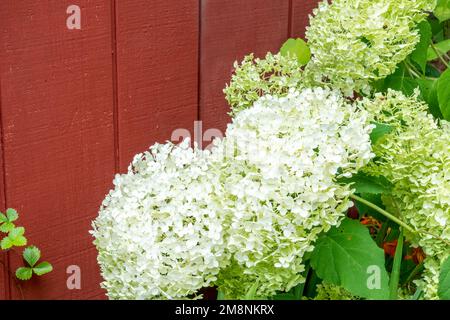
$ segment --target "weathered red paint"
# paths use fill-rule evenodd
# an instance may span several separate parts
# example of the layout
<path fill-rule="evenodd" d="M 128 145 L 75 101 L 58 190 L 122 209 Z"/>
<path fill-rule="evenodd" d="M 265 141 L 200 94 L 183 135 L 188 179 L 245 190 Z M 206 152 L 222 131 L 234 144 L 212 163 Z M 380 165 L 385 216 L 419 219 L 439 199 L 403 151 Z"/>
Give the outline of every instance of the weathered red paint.
<path fill-rule="evenodd" d="M 203 129 L 216 128 L 223 130 L 229 119 L 226 114 L 228 110 L 222 91 L 232 72 L 232 63 L 251 51 L 262 57 L 267 51 L 277 51 L 282 42 L 291 35 L 302 35 L 307 15 L 318 0 L 140 0 L 130 1 L 108 0 L 66 0 L 30 1 L 2 0 L 0 4 L 0 98 L 1 116 L 0 165 L 0 208 L 15 207 L 21 215 L 19 223 L 25 227 L 29 242 L 42 248 L 43 258 L 52 262 L 56 270 L 21 286 L 26 299 L 105 299 L 104 291 L 98 286 L 101 280 L 96 260 L 96 252 L 88 231 L 115 173 L 125 170 L 133 155 L 144 150 L 156 141 L 170 140 L 173 129 L 184 128 L 192 132 L 194 120 L 203 120 Z M 66 8 L 74 3 L 81 7 L 81 30 L 68 30 L 66 26 Z M 0 299 L 22 297 L 13 281 L 7 284 L 4 270 L 0 265 Z M 66 285 L 67 277 L 66 268 L 77 264 L 81 269 L 81 290 L 69 290 Z M 9 263 L 4 254 L 1 258 L 14 269 L 21 264 L 20 256 L 10 253 Z"/>

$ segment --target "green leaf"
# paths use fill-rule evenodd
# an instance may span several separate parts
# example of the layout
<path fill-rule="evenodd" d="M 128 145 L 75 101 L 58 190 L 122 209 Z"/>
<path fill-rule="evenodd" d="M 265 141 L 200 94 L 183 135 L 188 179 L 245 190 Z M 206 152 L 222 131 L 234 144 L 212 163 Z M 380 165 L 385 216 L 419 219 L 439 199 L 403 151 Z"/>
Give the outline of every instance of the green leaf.
<path fill-rule="evenodd" d="M 299 38 L 297 39 L 288 39 L 283 45 L 280 50 L 281 55 L 286 56 L 290 55 L 291 56 L 297 57 L 297 61 L 301 66 L 305 65 L 310 61 L 311 57 L 311 52 L 309 48 L 309 47 L 305 41 Z"/>
<path fill-rule="evenodd" d="M 14 223 L 10 222 L 6 222 L 1 225 L 0 226 L 0 232 L 7 233 L 8 233 L 15 228 L 15 227 Z"/>
<path fill-rule="evenodd" d="M 401 230 L 400 233 L 397 244 L 396 250 L 395 252 L 393 265 L 390 280 L 390 299 L 393 300 L 397 300 L 398 296 L 398 288 L 400 277 L 400 273 L 402 261 L 403 253 L 403 230 Z"/>
<path fill-rule="evenodd" d="M 5 214 L 4 214 L 0 212 L 0 223 L 7 222 L 8 220 Z"/>
<path fill-rule="evenodd" d="M 352 183 L 352 188 L 354 188 L 358 194 L 385 194 L 390 192 L 392 188 L 392 185 L 385 177 L 381 176 L 378 177 L 366 175 L 365 173 L 358 173 L 350 178 L 342 178 L 338 179 L 339 183 L 347 184 Z"/>
<path fill-rule="evenodd" d="M 27 240 L 23 235 L 25 231 L 26 230 L 22 227 L 17 227 L 10 231 L 7 238 L 9 238 L 11 242 L 14 246 L 22 246 L 26 245 L 27 241 Z"/>
<path fill-rule="evenodd" d="M 259 286 L 259 282 L 257 280 L 250 288 L 246 294 L 244 300 L 254 300 L 256 295 L 256 292 Z"/>
<path fill-rule="evenodd" d="M 21 280 L 27 280 L 31 279 L 33 272 L 33 271 L 31 268 L 27 267 L 21 267 L 17 269 L 15 275 L 16 273 L 16 277 Z"/>
<path fill-rule="evenodd" d="M 444 40 L 434 45 L 436 49 L 441 55 L 445 54 L 450 51 L 450 39 L 446 39 L 448 40 Z M 432 47 L 429 47 L 427 51 L 427 61 L 431 61 L 436 59 L 439 57 L 438 56 L 435 51 Z"/>
<path fill-rule="evenodd" d="M 344 287 L 347 290 L 354 295 L 370 299 L 387 299 L 389 296 L 389 278 L 384 266 L 385 264 L 384 251 L 376 246 L 367 229 L 357 221 L 349 219 L 345 219 L 339 228 L 334 228 L 325 234 L 320 236 L 316 243 L 316 247 L 311 258 L 311 265 L 317 273 L 320 278 L 327 282 Z"/>
<path fill-rule="evenodd" d="M 13 243 L 9 237 L 6 237 L 2 239 L 0 243 L 0 247 L 2 250 L 6 250 L 12 247 L 13 245 Z"/>
<path fill-rule="evenodd" d="M 33 270 L 36 275 L 41 276 L 48 273 L 52 271 L 53 269 L 52 265 L 48 262 L 45 261 L 40 263 L 37 266 L 33 267 Z"/>
<path fill-rule="evenodd" d="M 438 81 L 437 86 L 437 93 L 439 105 L 441 111 L 444 119 L 448 121 L 450 121 L 450 68 L 443 73 L 442 74 Z"/>
<path fill-rule="evenodd" d="M 421 96 L 422 100 L 428 104 L 430 113 L 437 119 L 442 119 L 443 117 L 441 112 L 439 106 L 437 91 L 437 85 L 438 79 L 428 79 L 424 78 L 422 79 L 418 79 L 416 80 L 419 85 L 419 88 L 421 92 Z"/>
<path fill-rule="evenodd" d="M 375 144 L 380 138 L 389 133 L 394 129 L 390 126 L 389 125 L 375 122 L 373 124 L 376 126 L 372 131 L 370 135 L 370 138 L 372 142 L 372 144 Z"/>
<path fill-rule="evenodd" d="M 418 26 L 420 36 L 420 40 L 415 49 L 411 54 L 411 60 L 415 62 L 419 66 L 423 73 L 425 73 L 425 69 L 427 61 L 427 55 L 431 40 L 432 36 L 432 31 L 431 26 L 428 21 L 422 21 Z"/>
<path fill-rule="evenodd" d="M 11 208 L 8 208 L 6 212 L 6 216 L 7 216 L 9 222 L 12 222 L 18 219 L 18 214 L 16 210 Z"/>
<path fill-rule="evenodd" d="M 450 0 L 438 0 L 437 5 L 434 11 L 434 15 L 438 18 L 440 22 L 443 22 L 449 19 L 450 19 Z"/>
<path fill-rule="evenodd" d="M 406 95 L 411 96 L 414 92 L 414 90 L 418 85 L 416 81 L 408 75 L 405 65 L 403 63 L 399 65 L 394 73 L 385 78 L 383 84 L 381 88 L 378 88 L 382 91 L 387 91 L 388 88 L 398 91 L 400 91 Z"/>
<path fill-rule="evenodd" d="M 24 260 L 28 263 L 30 267 L 34 267 L 34 266 L 40 258 L 41 254 L 39 249 L 38 248 L 34 246 L 30 246 L 24 250 L 23 255 Z"/>
<path fill-rule="evenodd" d="M 441 267 L 441 273 L 440 271 L 439 281 L 438 294 L 441 300 L 450 300 L 450 257 L 448 257 L 444 262 Z"/>

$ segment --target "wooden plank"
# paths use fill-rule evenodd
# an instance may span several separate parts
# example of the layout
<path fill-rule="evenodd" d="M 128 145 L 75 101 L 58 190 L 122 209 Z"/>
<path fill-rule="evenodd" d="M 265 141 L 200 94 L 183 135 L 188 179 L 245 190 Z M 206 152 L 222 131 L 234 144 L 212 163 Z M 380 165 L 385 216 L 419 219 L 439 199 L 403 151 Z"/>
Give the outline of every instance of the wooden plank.
<path fill-rule="evenodd" d="M 3 300 L 9 297 L 9 279 L 7 271 L 8 261 L 7 252 L 0 252 L 0 300 Z M 1 110 L 0 112 L 0 211 L 5 213 L 5 198 L 4 177 L 3 154 L 3 144 L 2 142 L 3 138 L 3 134 L 1 116 Z M 1 77 L 0 79 L 0 111 L 1 109 Z M 2 236 L 0 233 L 0 240 Z"/>
<path fill-rule="evenodd" d="M 81 30 L 67 30 L 66 21 L 68 15 L 65 10 L 73 1 L 26 1 L 4 0 L 0 2 L 0 64 L 1 94 L 5 165 L 8 206 L 17 208 L 20 214 L 19 223 L 24 226 L 30 243 L 41 247 L 44 258 L 54 264 L 54 272 L 24 285 L 24 291 L 27 299 L 54 299 L 81 298 L 85 295 L 101 294 L 98 271 L 91 237 L 87 233 L 90 228 L 89 221 L 95 217 L 99 206 L 110 185 L 115 169 L 114 146 L 113 106 L 111 2 L 107 0 L 80 0 L 76 3 L 81 7 Z M 69 291 L 66 285 L 66 267 L 72 264 L 79 264 L 86 276 L 81 290 Z M 11 256 L 12 271 L 21 263 L 20 257 Z M 18 291 L 13 289 L 13 298 L 20 298 Z"/>
<path fill-rule="evenodd" d="M 319 0 L 292 0 L 291 25 L 291 37 L 299 38 L 304 38 L 306 28 L 309 24 L 309 15 L 312 14 L 313 9 L 318 6 Z"/>
<path fill-rule="evenodd" d="M 145 150 L 156 141 L 163 142 L 171 139 L 171 134 L 175 129 L 184 128 L 191 131 L 197 118 L 198 90 L 198 39 L 199 7 L 198 0 L 185 0 L 181 1 L 116 1 L 117 19 L 117 28 L 118 116 L 120 162 L 121 171 L 125 171 L 134 155 Z"/>
<path fill-rule="evenodd" d="M 244 55 L 254 52 L 258 56 L 264 56 L 268 51 L 277 52 L 281 44 L 288 38 L 288 28 L 289 0 L 232 0 L 228 1 L 214 0 L 202 0 L 201 27 L 201 82 L 200 89 L 200 117 L 203 123 L 203 130 L 217 128 L 223 132 L 229 120 L 227 115 L 229 108 L 225 100 L 222 90 L 229 81 L 233 70 L 233 61 L 241 61 Z"/>

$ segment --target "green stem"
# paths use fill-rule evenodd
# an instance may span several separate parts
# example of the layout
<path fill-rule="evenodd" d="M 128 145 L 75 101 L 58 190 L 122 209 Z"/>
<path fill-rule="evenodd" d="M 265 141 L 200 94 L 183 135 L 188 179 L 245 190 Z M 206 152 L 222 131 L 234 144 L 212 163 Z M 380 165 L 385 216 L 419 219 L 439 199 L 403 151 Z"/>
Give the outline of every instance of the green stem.
<path fill-rule="evenodd" d="M 374 204 L 354 194 L 349 197 L 351 198 L 366 205 L 367 206 L 375 210 L 389 219 L 394 222 L 401 226 L 407 230 L 413 233 L 417 233 L 417 231 L 390 213 Z"/>
<path fill-rule="evenodd" d="M 400 272 L 402 260 L 403 246 L 403 231 L 401 228 L 399 237 L 397 241 L 397 245 L 395 253 L 393 265 L 390 280 L 390 299 L 393 300 L 397 300 L 398 296 L 398 288 L 400 276 Z"/>
<path fill-rule="evenodd" d="M 431 41 L 431 47 L 436 54 L 442 62 L 446 67 L 447 69 L 449 66 L 448 64 L 442 56 L 442 53 L 439 52 L 434 44 Z"/>
<path fill-rule="evenodd" d="M 407 70 L 414 79 L 414 77 L 417 78 L 421 78 L 422 76 L 414 70 L 414 69 L 405 59 L 404 64 Z"/>
<path fill-rule="evenodd" d="M 424 266 L 423 262 L 422 262 L 415 266 L 415 267 L 411 272 L 405 282 L 405 284 L 409 283 L 413 280 L 415 276 L 423 270 Z"/>

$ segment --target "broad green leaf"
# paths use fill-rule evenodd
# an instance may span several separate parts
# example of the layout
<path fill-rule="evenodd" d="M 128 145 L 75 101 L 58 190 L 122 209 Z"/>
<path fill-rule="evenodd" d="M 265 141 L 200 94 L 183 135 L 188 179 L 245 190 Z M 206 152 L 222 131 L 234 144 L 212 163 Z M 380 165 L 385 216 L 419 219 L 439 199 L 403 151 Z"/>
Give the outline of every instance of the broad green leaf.
<path fill-rule="evenodd" d="M 450 0 L 438 0 L 437 5 L 434 11 L 434 15 L 438 18 L 440 22 L 446 21 L 446 20 L 450 19 Z"/>
<path fill-rule="evenodd" d="M 450 39 L 449 39 L 442 41 L 434 45 L 437 51 L 442 55 L 448 53 L 450 50 Z M 438 56 L 435 51 L 432 47 L 429 47 L 427 51 L 427 61 L 431 61 L 436 59 L 439 57 Z"/>
<path fill-rule="evenodd" d="M 305 41 L 299 38 L 297 39 L 288 39 L 283 45 L 280 50 L 281 55 L 286 56 L 290 55 L 291 56 L 297 57 L 297 60 L 300 65 L 305 65 L 310 61 L 311 57 L 311 52 L 309 48 L 309 47 Z"/>
<path fill-rule="evenodd" d="M 317 273 L 320 278 L 327 282 L 344 287 L 348 291 L 354 295 L 365 298 L 372 299 L 387 299 L 389 296 L 389 277 L 385 269 L 385 262 L 384 251 L 377 246 L 371 237 L 367 229 L 357 221 L 349 219 L 345 219 L 339 228 L 333 228 L 328 232 L 320 236 L 316 243 L 315 249 L 311 258 L 311 265 Z"/>
<path fill-rule="evenodd" d="M 16 277 L 21 280 L 27 280 L 31 279 L 33 271 L 31 268 L 27 267 L 21 267 L 16 270 Z"/>
<path fill-rule="evenodd" d="M 7 233 L 8 233 L 15 228 L 15 227 L 14 223 L 10 222 L 6 222 L 1 225 L 0 226 L 0 232 Z"/>
<path fill-rule="evenodd" d="M 425 69 L 427 61 L 427 55 L 428 49 L 430 45 L 432 34 L 431 26 L 428 21 L 422 21 L 418 26 L 420 36 L 420 40 L 415 49 L 411 54 L 411 60 L 415 62 L 419 66 L 423 73 L 425 73 Z"/>
<path fill-rule="evenodd" d="M 18 214 L 16 210 L 11 208 L 8 208 L 6 212 L 6 216 L 7 216 L 9 222 L 12 222 L 18 219 Z"/>
<path fill-rule="evenodd" d="M 6 237 L 2 239 L 0 243 L 0 247 L 2 250 L 6 250 L 12 247 L 13 245 L 13 243 L 9 237 Z"/>
<path fill-rule="evenodd" d="M 381 176 L 377 177 L 367 175 L 363 173 L 358 173 L 350 178 L 342 178 L 338 180 L 339 183 L 343 183 L 347 184 L 352 183 L 352 188 L 354 188 L 358 194 L 379 194 L 388 193 L 392 190 L 392 185 L 386 178 Z"/>
<path fill-rule="evenodd" d="M 416 80 L 419 85 L 419 88 L 421 92 L 421 98 L 428 104 L 430 113 L 437 119 L 442 119 L 443 117 L 439 107 L 437 92 L 437 79 L 428 79 L 425 78 L 421 79 Z"/>
<path fill-rule="evenodd" d="M 385 124 L 374 122 L 373 124 L 376 126 L 372 131 L 370 135 L 370 138 L 372 142 L 372 144 L 374 144 L 382 137 L 386 134 L 390 133 L 393 129 L 392 127 L 386 124 Z"/>
<path fill-rule="evenodd" d="M 443 73 L 442 74 L 438 81 L 437 86 L 437 93 L 439 105 L 442 114 L 444 119 L 450 121 L 450 68 Z"/>
<path fill-rule="evenodd" d="M 450 257 L 448 257 L 444 262 L 441 267 L 441 269 L 439 279 L 438 296 L 439 294 L 440 299 L 445 300 L 450 300 Z"/>
<path fill-rule="evenodd" d="M 37 266 L 33 267 L 33 270 L 36 275 L 41 276 L 48 273 L 52 271 L 53 269 L 52 265 L 48 262 L 45 261 L 40 263 Z"/>
<path fill-rule="evenodd" d="M 403 92 L 405 95 L 410 96 L 414 93 L 414 89 L 418 86 L 417 82 L 412 78 L 408 74 L 404 64 L 400 64 L 397 68 L 395 72 L 384 79 L 383 85 L 380 89 L 383 91 L 387 91 L 388 88 L 395 90 Z"/>
<path fill-rule="evenodd" d="M 8 220 L 5 214 L 4 214 L 0 212 L 0 223 L 7 222 Z"/>
<path fill-rule="evenodd" d="M 30 267 L 34 267 L 34 266 L 40 258 L 41 252 L 40 254 L 40 250 L 37 247 L 33 246 L 29 246 L 31 247 L 28 247 L 24 250 L 23 255 L 24 260 L 28 263 Z"/>

